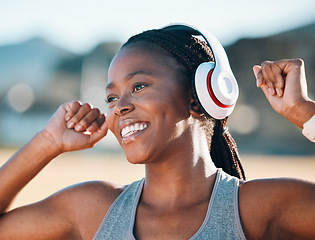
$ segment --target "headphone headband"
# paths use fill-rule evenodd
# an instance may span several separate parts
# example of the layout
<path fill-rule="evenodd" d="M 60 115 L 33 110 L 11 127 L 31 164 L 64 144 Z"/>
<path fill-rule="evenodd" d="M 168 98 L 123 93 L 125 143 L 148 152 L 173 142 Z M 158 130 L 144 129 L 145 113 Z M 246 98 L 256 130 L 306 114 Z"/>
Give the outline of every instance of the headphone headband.
<path fill-rule="evenodd" d="M 230 68 L 229 62 L 225 51 L 218 39 L 213 35 L 209 32 L 204 30 L 198 29 L 195 27 L 190 25 L 184 24 L 171 24 L 162 28 L 162 29 L 167 30 L 175 30 L 184 31 L 194 36 L 202 36 L 202 37 L 210 48 L 213 53 L 216 66 L 218 62 L 218 64 L 225 67 Z M 216 56 L 220 56 L 221 57 L 216 57 Z"/>
<path fill-rule="evenodd" d="M 169 24 L 161 29 L 173 31 L 177 30 L 186 32 L 193 36 L 201 36 L 206 42 L 211 49 L 215 62 L 206 62 L 199 65 L 196 71 L 194 80 L 195 84 L 195 91 L 198 98 L 199 102 L 208 115 L 217 119 L 222 119 L 231 114 L 235 106 L 235 104 L 239 94 L 238 84 L 230 67 L 228 58 L 224 49 L 217 38 L 207 31 L 202 31 L 192 26 L 184 24 Z"/>

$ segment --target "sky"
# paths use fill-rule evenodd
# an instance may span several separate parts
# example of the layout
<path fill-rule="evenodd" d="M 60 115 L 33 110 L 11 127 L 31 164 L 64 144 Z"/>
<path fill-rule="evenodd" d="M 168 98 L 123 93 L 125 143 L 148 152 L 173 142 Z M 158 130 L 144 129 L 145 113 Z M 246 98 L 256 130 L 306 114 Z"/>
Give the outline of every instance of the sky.
<path fill-rule="evenodd" d="M 4 45 L 18 43 L 34 37 L 42 36 L 51 43 L 76 53 L 83 53 L 90 50 L 102 41 L 112 40 L 123 42 L 130 36 L 148 29 L 159 28 L 168 24 L 181 22 L 200 27 L 213 33 L 220 40 L 223 45 L 229 45 L 240 38 L 249 37 L 262 37 L 285 31 L 315 22 L 315 0 L 263 0 L 258 1 L 254 0 L 173 0 L 110 0 L 0 0 L 0 45 Z"/>

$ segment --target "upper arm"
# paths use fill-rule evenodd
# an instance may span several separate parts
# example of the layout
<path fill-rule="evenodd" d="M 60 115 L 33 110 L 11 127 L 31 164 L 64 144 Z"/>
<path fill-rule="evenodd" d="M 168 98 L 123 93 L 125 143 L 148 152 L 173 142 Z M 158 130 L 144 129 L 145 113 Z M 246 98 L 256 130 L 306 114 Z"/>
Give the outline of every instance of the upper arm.
<path fill-rule="evenodd" d="M 92 238 L 102 220 L 111 204 L 121 191 L 121 190 L 110 185 L 99 182 L 91 182 L 74 186 L 61 191 L 42 201 L 15 209 L 7 213 L 3 214 L 0 218 L 0 239 L 53 239 L 87 239 Z"/>
<path fill-rule="evenodd" d="M 246 236 L 250 239 L 287 239 L 291 237 L 307 239 L 315 239 L 315 230 L 314 226 L 315 218 L 315 184 L 307 181 L 292 179 L 270 179 L 266 180 L 258 180 L 247 182 L 240 187 L 240 213 L 242 222 Z"/>
<path fill-rule="evenodd" d="M 75 232 L 75 227 L 72 223 L 67 213 L 66 208 L 61 207 L 56 197 L 51 197 L 40 202 L 18 208 L 2 215 L 0 219 L 0 239 L 48 239 L 78 239 Z"/>
<path fill-rule="evenodd" d="M 310 182 L 305 181 L 291 180 L 283 181 L 280 185 L 281 189 L 281 193 L 278 200 L 276 205 L 274 207 L 277 213 L 274 217 L 273 223 L 277 228 L 282 230 L 283 234 L 291 236 L 301 237 L 304 239 L 315 239 L 315 229 L 314 225 L 315 221 L 315 184 Z"/>

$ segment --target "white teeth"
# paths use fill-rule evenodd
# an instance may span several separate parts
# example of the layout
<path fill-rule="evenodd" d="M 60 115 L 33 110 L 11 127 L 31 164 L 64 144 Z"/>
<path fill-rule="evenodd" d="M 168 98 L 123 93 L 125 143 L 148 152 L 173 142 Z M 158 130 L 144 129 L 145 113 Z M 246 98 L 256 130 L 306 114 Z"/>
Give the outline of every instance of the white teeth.
<path fill-rule="evenodd" d="M 147 128 L 147 124 L 145 123 L 138 123 L 128 126 L 124 127 L 121 132 L 121 136 L 124 137 L 130 136 L 132 134 L 138 131 L 140 131 L 146 128 Z"/>
<path fill-rule="evenodd" d="M 126 127 L 122 129 L 121 134 L 123 136 L 127 134 L 130 130 L 130 128 L 131 127 L 127 126 Z"/>

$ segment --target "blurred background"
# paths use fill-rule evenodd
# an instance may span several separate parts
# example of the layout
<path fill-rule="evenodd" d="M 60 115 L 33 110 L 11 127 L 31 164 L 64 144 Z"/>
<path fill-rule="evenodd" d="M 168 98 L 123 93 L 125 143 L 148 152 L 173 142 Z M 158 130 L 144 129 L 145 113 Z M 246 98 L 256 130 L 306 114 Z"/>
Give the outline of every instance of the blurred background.
<path fill-rule="evenodd" d="M 273 111 L 259 89 L 255 87 L 255 79 L 252 73 L 252 66 L 266 60 L 275 60 L 285 58 L 302 58 L 305 62 L 310 96 L 315 100 L 315 2 L 311 0 L 296 1 L 292 0 L 282 1 L 265 0 L 264 2 L 247 0 L 235 1 L 184 0 L 168 1 L 164 0 L 154 1 L 116 1 L 48 0 L 44 1 L 32 0 L 0 0 L 0 147 L 19 147 L 45 126 L 49 118 L 61 103 L 74 100 L 88 101 L 105 112 L 106 108 L 104 87 L 107 80 L 107 68 L 112 58 L 122 44 L 132 35 L 148 29 L 161 27 L 169 23 L 183 22 L 202 27 L 215 34 L 225 47 L 233 70 L 240 86 L 240 97 L 235 111 L 231 117 L 229 127 L 242 153 L 315 155 L 315 147 L 301 135 L 301 130 L 281 117 Z M 101 142 L 96 149 L 111 151 L 119 149 L 116 141 L 109 137 Z"/>
<path fill-rule="evenodd" d="M 311 143 L 301 134 L 301 130 L 274 112 L 260 90 L 256 86 L 252 66 L 267 60 L 274 60 L 286 58 L 302 58 L 305 62 L 310 97 L 315 100 L 315 1 L 311 0 L 260 1 L 250 0 L 224 0 L 218 1 L 202 0 L 146 1 L 142 0 L 124 1 L 92 0 L 0 0 L 0 164 L 4 163 L 15 150 L 20 147 L 45 126 L 50 117 L 62 103 L 73 100 L 88 101 L 106 113 L 105 88 L 109 63 L 119 48 L 130 36 L 149 29 L 161 27 L 170 23 L 182 22 L 201 27 L 213 33 L 223 44 L 229 57 L 232 69 L 240 85 L 240 97 L 234 112 L 229 121 L 229 128 L 237 143 L 244 163 L 248 178 L 283 176 L 293 176 L 315 180 L 315 145 Z M 115 139 L 110 134 L 93 149 L 62 155 L 63 161 L 53 161 L 24 191 L 15 205 L 21 205 L 46 196 L 70 184 L 91 179 L 104 179 L 125 184 L 144 175 L 143 165 L 138 167 L 126 165 L 121 151 Z"/>

